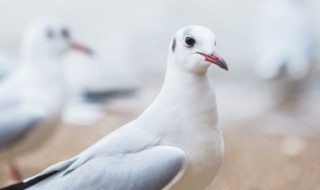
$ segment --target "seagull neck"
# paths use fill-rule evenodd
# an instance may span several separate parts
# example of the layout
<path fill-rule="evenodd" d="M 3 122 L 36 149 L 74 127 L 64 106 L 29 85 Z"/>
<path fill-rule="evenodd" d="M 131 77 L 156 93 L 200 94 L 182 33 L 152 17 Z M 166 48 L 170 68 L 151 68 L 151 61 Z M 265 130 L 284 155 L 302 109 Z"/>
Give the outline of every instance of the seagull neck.
<path fill-rule="evenodd" d="M 164 83 L 160 94 L 164 93 L 165 94 L 171 95 L 173 93 L 182 93 L 180 97 L 184 97 L 189 98 L 185 96 L 189 94 L 192 95 L 206 93 L 209 91 L 213 90 L 211 83 L 211 81 L 207 73 L 196 74 L 182 70 L 175 65 L 173 64 L 169 64 L 167 69 Z"/>
<path fill-rule="evenodd" d="M 207 73 L 201 74 L 196 74 L 184 71 L 174 65 L 168 66 L 164 83 L 160 93 L 156 101 L 167 106 L 172 108 L 177 107 L 181 108 L 185 111 L 189 112 L 200 117 L 211 117 L 211 124 L 217 123 L 217 113 L 216 108 L 215 95 L 211 80 Z"/>
<path fill-rule="evenodd" d="M 64 85 L 64 78 L 63 67 L 59 60 L 55 61 L 46 59 L 48 60 L 36 59 L 38 60 L 23 61 L 20 68 L 21 72 L 25 73 L 25 77 L 27 77 L 27 80 L 25 80 L 25 83 L 28 83 L 34 86 L 40 86 L 43 88 L 52 88 L 62 86 Z"/>
<path fill-rule="evenodd" d="M 211 133 L 213 131 L 220 130 L 218 123 L 217 108 L 215 100 L 215 96 L 211 81 L 207 74 L 197 75 L 184 71 L 177 67 L 168 65 L 165 80 L 162 88 L 157 98 L 149 108 L 139 117 L 138 122 L 142 122 L 141 126 L 145 127 L 148 130 L 157 134 L 181 134 L 181 138 L 188 138 L 195 133 Z M 155 123 L 150 123 L 150 121 L 155 121 Z M 176 135 L 172 138 L 175 139 Z"/>

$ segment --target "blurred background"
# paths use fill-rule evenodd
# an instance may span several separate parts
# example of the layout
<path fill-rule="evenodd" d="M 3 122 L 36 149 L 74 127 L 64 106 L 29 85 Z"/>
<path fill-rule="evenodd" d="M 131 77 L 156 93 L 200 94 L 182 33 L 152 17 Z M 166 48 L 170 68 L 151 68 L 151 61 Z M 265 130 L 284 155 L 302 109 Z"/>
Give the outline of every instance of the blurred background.
<path fill-rule="evenodd" d="M 138 116 L 153 100 L 160 90 L 164 77 L 166 65 L 166 58 L 171 36 L 181 27 L 191 24 L 203 25 L 213 30 L 217 37 L 217 50 L 228 63 L 230 71 L 226 72 L 211 66 L 210 71 L 215 88 L 221 125 L 224 133 L 225 143 L 225 161 L 218 175 L 208 189 L 231 190 L 239 189 L 254 190 L 272 189 L 277 190 L 313 190 L 320 189 L 320 69 L 319 63 L 320 15 L 320 0 L 248 0 L 236 1 L 226 0 L 172 1 L 168 0 L 144 1 L 136 0 L 132 1 L 74 0 L 65 1 L 57 0 L 29 0 L 23 1 L 13 0 L 7 1 L 1 0 L 0 5 L 0 55 L 4 57 L 1 66 L 9 70 L 14 69 L 16 61 L 20 59 L 20 45 L 24 31 L 32 22 L 46 15 L 53 15 L 65 21 L 71 27 L 74 38 L 92 47 L 96 53 L 92 57 L 70 52 L 63 57 L 66 77 L 70 86 L 74 91 L 89 90 L 97 92 L 135 91 L 128 96 L 117 96 L 99 101 L 99 114 L 88 112 L 88 107 L 76 117 L 71 116 L 73 111 L 79 111 L 79 106 L 66 112 L 58 132 L 38 150 L 19 156 L 18 163 L 25 178 L 31 176 L 54 163 L 66 159 L 82 151 L 113 130 Z M 10 183 L 5 166 L 0 164 L 0 186 Z M 77 117 L 81 122 L 73 121 Z M 94 115 L 87 120 L 88 115 Z"/>

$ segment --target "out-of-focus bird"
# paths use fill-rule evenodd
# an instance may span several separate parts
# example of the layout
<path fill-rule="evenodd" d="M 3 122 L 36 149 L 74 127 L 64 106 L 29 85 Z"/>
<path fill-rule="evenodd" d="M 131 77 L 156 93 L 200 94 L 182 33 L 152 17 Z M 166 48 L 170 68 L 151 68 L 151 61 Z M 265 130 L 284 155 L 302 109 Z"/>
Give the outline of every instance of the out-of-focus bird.
<path fill-rule="evenodd" d="M 65 55 L 62 60 L 64 74 L 68 90 L 67 95 L 67 99 L 65 102 L 62 119 L 64 123 L 79 125 L 91 125 L 101 119 L 105 113 L 106 109 L 106 102 L 115 98 L 132 97 L 137 91 L 138 84 L 133 75 L 134 73 L 132 67 L 126 67 L 121 63 L 126 63 L 121 58 L 123 52 L 119 51 L 119 56 L 114 55 L 117 53 L 113 52 L 111 56 L 109 52 L 103 53 L 104 48 L 100 47 L 99 49 L 95 49 L 94 53 L 91 55 L 82 54 L 78 52 L 71 52 Z M 17 69 L 20 63 L 16 56 L 11 55 L 6 51 L 0 51 L 0 80 L 10 73 Z M 109 57 L 118 57 L 116 60 Z"/>
<path fill-rule="evenodd" d="M 285 105 L 292 104 L 299 95 L 300 97 L 307 79 L 315 64 L 317 42 L 315 28 L 314 24 L 305 0 L 274 0 L 272 1 L 268 1 L 261 11 L 261 16 L 259 17 L 259 23 L 257 29 L 257 45 L 258 55 L 255 67 L 256 74 L 261 78 L 269 80 L 271 79 L 275 80 L 278 85 L 275 90 L 277 93 L 278 103 L 285 106 Z"/>
<path fill-rule="evenodd" d="M 135 120 L 128 123 L 104 138 L 77 156 L 48 168 L 39 174 L 18 184 L 5 188 L 6 189 L 37 189 L 58 190 L 67 189 L 71 190 L 80 189 L 108 189 L 112 190 L 119 189 L 133 190 L 140 189 L 151 189 L 155 190 L 166 189 L 182 190 L 191 189 L 197 190 L 204 189 L 213 180 L 221 165 L 224 150 L 222 133 L 218 123 L 217 108 L 214 91 L 211 80 L 207 73 L 208 68 L 212 63 L 227 70 L 228 68 L 225 62 L 215 51 L 216 36 L 208 29 L 201 26 L 188 26 L 179 30 L 172 38 L 167 61 L 167 68 L 165 80 L 161 91 L 155 101 Z"/>
<path fill-rule="evenodd" d="M 60 117 L 65 97 L 65 83 L 60 59 L 61 55 L 69 49 L 76 49 L 87 53 L 91 53 L 88 48 L 79 44 L 75 43 L 71 37 L 70 31 L 66 25 L 58 19 L 51 17 L 47 17 L 33 24 L 27 31 L 24 37 L 22 45 L 22 58 L 20 66 L 2 80 L 0 84 L 0 159 L 8 161 L 13 178 L 17 180 L 21 180 L 21 175 L 17 167 L 14 163 L 14 158 L 21 153 L 29 151 L 42 144 L 52 133 L 57 127 Z"/>

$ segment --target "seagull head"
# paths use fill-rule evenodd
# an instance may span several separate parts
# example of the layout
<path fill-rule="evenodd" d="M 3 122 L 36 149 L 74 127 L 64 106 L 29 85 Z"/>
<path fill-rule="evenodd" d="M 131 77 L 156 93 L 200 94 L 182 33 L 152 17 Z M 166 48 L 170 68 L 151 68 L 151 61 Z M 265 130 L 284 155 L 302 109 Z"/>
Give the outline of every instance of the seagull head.
<path fill-rule="evenodd" d="M 87 54 L 91 54 L 93 52 L 89 48 L 73 40 L 70 30 L 65 23 L 58 19 L 53 17 L 47 17 L 42 19 L 30 26 L 30 27 L 25 34 L 22 46 L 22 54 L 27 58 L 35 59 L 40 58 L 57 58 L 65 52 L 70 49 L 74 49 Z"/>
<path fill-rule="evenodd" d="M 218 55 L 215 49 L 216 43 L 216 37 L 212 31 L 202 26 L 192 25 L 184 27 L 177 32 L 173 37 L 171 43 L 169 51 L 168 61 L 171 64 L 175 64 L 182 69 L 192 73 L 205 73 L 210 65 L 213 64 L 218 66 L 228 71 L 228 67 L 224 59 Z"/>

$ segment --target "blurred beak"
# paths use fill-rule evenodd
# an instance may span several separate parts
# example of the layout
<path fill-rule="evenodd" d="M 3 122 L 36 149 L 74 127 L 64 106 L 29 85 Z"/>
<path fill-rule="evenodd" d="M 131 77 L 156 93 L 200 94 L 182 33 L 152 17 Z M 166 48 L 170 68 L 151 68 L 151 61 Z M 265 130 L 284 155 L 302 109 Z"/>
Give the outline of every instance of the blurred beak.
<path fill-rule="evenodd" d="M 199 52 L 196 52 L 199 54 L 205 57 L 205 61 L 207 61 L 211 63 L 215 64 L 224 69 L 228 71 L 228 67 L 224 59 L 221 57 L 216 53 L 215 52 L 211 54 L 211 55 Z"/>
<path fill-rule="evenodd" d="M 93 54 L 93 51 L 89 48 L 86 46 L 75 42 L 71 42 L 70 47 L 70 48 L 81 52 L 86 54 L 91 55 Z"/>

